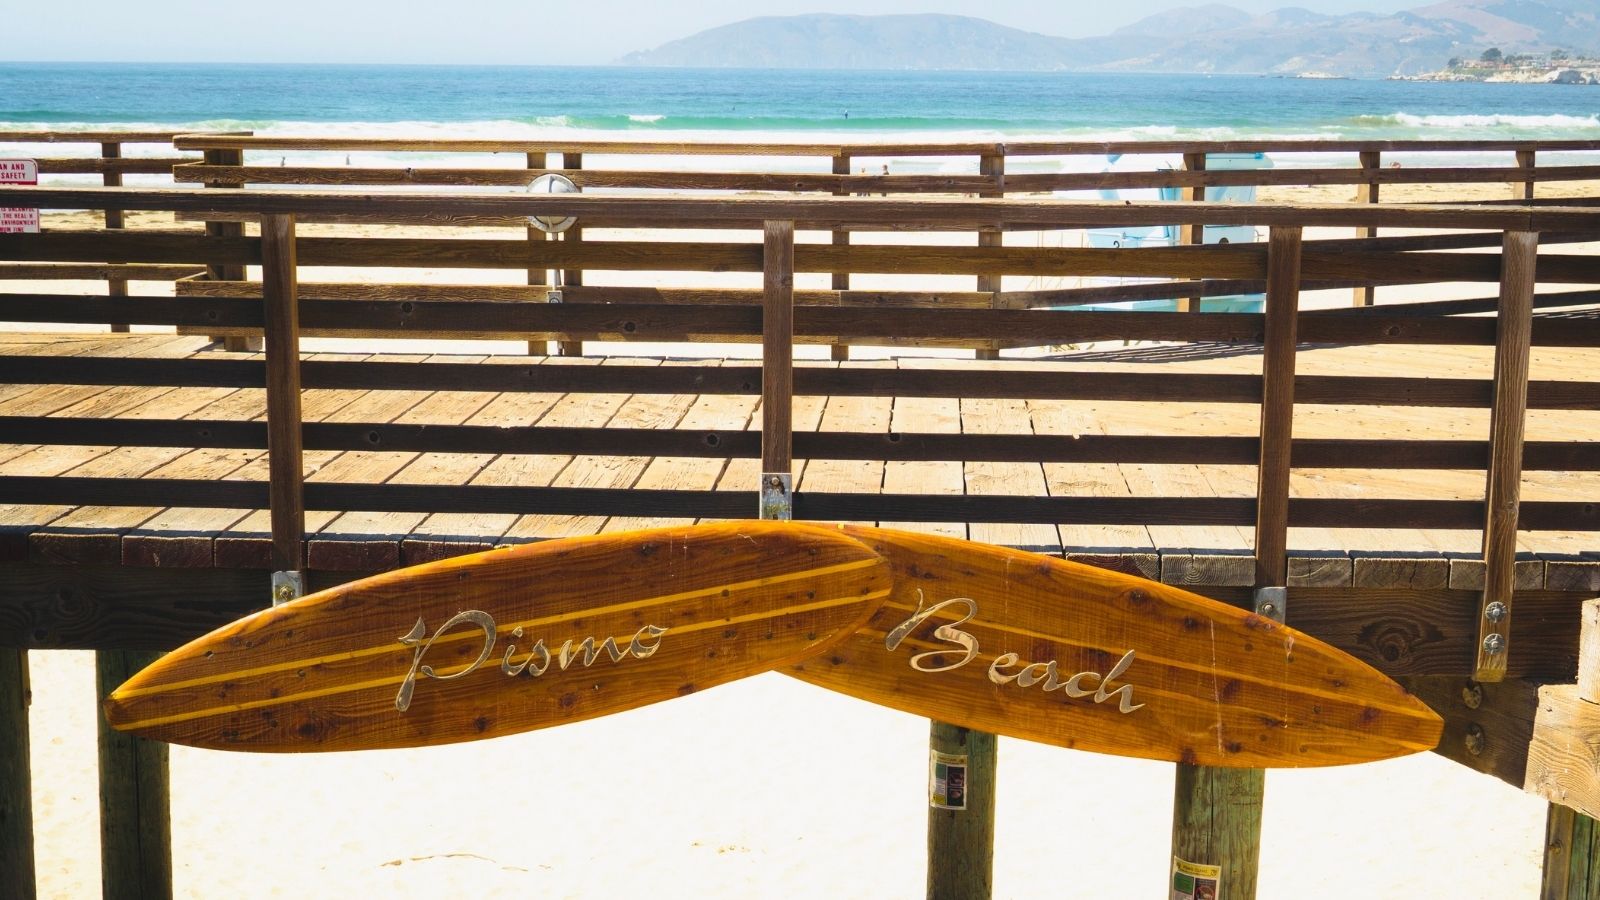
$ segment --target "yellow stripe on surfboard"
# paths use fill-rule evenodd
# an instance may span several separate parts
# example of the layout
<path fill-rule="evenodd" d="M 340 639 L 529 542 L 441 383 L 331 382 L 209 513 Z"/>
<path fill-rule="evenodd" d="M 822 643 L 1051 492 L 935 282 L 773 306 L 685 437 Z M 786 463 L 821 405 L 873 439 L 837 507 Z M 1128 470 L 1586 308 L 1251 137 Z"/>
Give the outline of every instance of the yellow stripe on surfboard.
<path fill-rule="evenodd" d="M 821 577 L 881 565 L 881 559 L 872 558 L 709 587 L 555 615 L 540 617 L 497 625 L 497 636 L 517 629 L 556 624 L 581 618 L 627 611 L 655 605 L 707 596 L 723 592 L 745 591 L 812 577 Z M 342 662 L 393 651 L 394 641 L 381 645 L 246 669 L 236 669 L 218 674 L 130 689 L 120 689 L 112 694 L 112 698 L 125 699 L 335 662 Z M 441 638 L 436 642 L 442 645 L 464 640 L 472 636 L 469 631 L 458 635 Z"/>
<path fill-rule="evenodd" d="M 282 704 L 293 700 L 317 698 L 400 684 L 408 676 L 400 675 L 304 691 L 280 696 L 145 719 L 118 725 L 119 730 L 135 730 Z M 748 614 L 743 616 L 708 621 L 670 629 L 669 634 L 681 634 L 840 606 L 851 603 L 866 602 L 883 598 L 891 592 L 890 587 L 870 593 L 820 601 L 773 611 Z M 472 664 L 463 664 L 456 668 L 443 670 L 447 674 L 465 670 Z M 159 689 L 144 689 L 142 693 L 159 693 L 173 688 L 165 686 Z M 631 634 L 618 637 L 612 636 L 612 641 L 627 641 Z M 113 693 L 113 700 L 128 695 Z"/>

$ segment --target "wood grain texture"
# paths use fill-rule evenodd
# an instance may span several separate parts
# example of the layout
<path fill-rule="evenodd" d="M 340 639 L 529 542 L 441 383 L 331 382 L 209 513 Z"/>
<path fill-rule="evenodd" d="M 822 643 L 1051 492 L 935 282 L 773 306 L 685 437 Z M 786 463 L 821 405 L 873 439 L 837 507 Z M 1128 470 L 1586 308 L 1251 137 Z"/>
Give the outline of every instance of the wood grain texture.
<path fill-rule="evenodd" d="M 1256 894 L 1259 863 L 1264 771 L 1260 769 L 1235 769 L 1179 764 L 1174 785 L 1173 855 L 1188 862 L 1222 867 L 1217 900 L 1253 900 Z"/>
<path fill-rule="evenodd" d="M 888 568 L 868 547 L 836 530 L 796 524 L 746 522 L 551 541 L 457 558 L 367 579 L 249 617 L 179 649 L 114 692 L 105 705 L 112 726 L 159 739 L 221 749 L 309 751 L 432 745 L 509 734 L 627 710 L 791 663 L 821 651 L 861 626 L 888 591 Z M 494 641 L 479 626 L 441 628 L 462 610 L 481 610 L 494 618 Z M 398 691 L 419 662 L 445 678 L 417 675 L 409 708 L 401 712 Z M 506 674 L 502 667 L 540 661 L 535 642 L 542 640 L 550 658 L 540 674 Z M 419 654 L 398 639 L 409 634 L 419 639 Z M 562 649 L 570 644 L 575 656 L 566 667 Z M 593 637 L 588 655 L 579 647 Z"/>
<path fill-rule="evenodd" d="M 295 223 L 292 216 L 264 216 L 261 224 L 263 253 L 263 291 L 265 303 L 265 338 L 267 413 L 274 568 L 283 571 L 301 569 L 305 521 L 300 361 Z"/>
<path fill-rule="evenodd" d="M 1257 496 L 1258 508 L 1255 536 L 1255 586 L 1285 586 L 1287 574 L 1288 505 L 1293 429 L 1296 340 L 1300 286 L 1301 228 L 1279 227 L 1270 231 L 1265 336 L 1263 351 L 1263 393 L 1260 429 Z"/>
<path fill-rule="evenodd" d="M 1540 900 L 1591 900 L 1600 895 L 1600 827 L 1593 818 L 1557 804 L 1551 804 L 1548 810 Z"/>
<path fill-rule="evenodd" d="M 996 735 L 935 721 L 930 723 L 930 751 L 961 756 L 966 758 L 966 808 L 957 810 L 930 807 L 928 827 L 928 859 L 925 896 L 930 900 L 980 900 L 992 896 L 997 742 Z"/>
<path fill-rule="evenodd" d="M 837 648 L 789 669 L 802 680 L 951 724 L 1068 747 L 1208 765 L 1251 767 L 1331 765 L 1415 752 L 1433 746 L 1439 735 L 1439 719 L 1388 679 L 1319 641 L 1244 612 L 1167 586 L 1060 560 L 934 536 L 852 526 L 844 528 L 892 561 L 895 591 L 868 625 Z M 1116 697 L 1105 702 L 1047 694 L 1039 685 L 997 684 L 987 676 L 992 666 L 1006 676 L 1029 664 L 1042 681 L 1044 665 L 1056 659 L 1061 679 L 1086 670 L 1106 675 L 1130 649 L 1137 655 L 1115 683 L 1132 685 L 1132 701 L 1146 706 L 1124 714 Z M 976 640 L 979 652 L 966 664 L 946 671 L 920 671 L 908 663 L 913 653 L 942 652 L 927 663 L 945 666 L 966 653 L 949 632 L 933 633 L 935 627 L 953 626 Z M 896 651 L 887 649 L 888 636 L 918 611 L 957 597 L 971 600 L 978 612 L 962 621 L 965 609 L 942 608 L 912 628 Z"/>
<path fill-rule="evenodd" d="M 762 323 L 762 473 L 790 472 L 793 462 L 793 417 L 794 265 L 795 251 L 793 222 L 771 221 L 765 223 L 763 262 L 764 293 Z"/>
<path fill-rule="evenodd" d="M 102 718 L 97 724 L 99 759 L 102 896 L 111 900 L 147 900 L 172 896 L 172 868 L 170 806 L 169 745 L 112 730 Z M 159 658 L 158 654 L 136 651 L 103 651 L 96 654 L 97 697 L 105 695 L 142 668 Z"/>
<path fill-rule="evenodd" d="M 31 782 L 30 735 L 28 709 L 31 699 L 26 651 L 0 648 L 0 872 L 6 873 L 7 887 L 21 900 L 32 900 L 36 893 Z"/>
<path fill-rule="evenodd" d="M 1551 684 L 1539 688 L 1539 703 L 1527 756 L 1525 790 L 1591 817 L 1600 817 L 1600 704 L 1581 699 L 1574 684 Z"/>
<path fill-rule="evenodd" d="M 1528 405 L 1532 299 L 1535 289 L 1538 235 L 1526 232 L 1509 232 L 1503 238 L 1501 291 L 1494 362 L 1494 397 L 1491 409 L 1490 452 L 1486 489 L 1482 549 L 1486 568 L 1476 677 L 1486 682 L 1503 679 L 1510 651 L 1509 641 L 1522 475 L 1521 460 Z M 1502 603 L 1503 615 L 1492 619 L 1487 613 L 1491 604 Z M 1491 652 L 1488 641 L 1504 642 L 1498 652 Z"/>

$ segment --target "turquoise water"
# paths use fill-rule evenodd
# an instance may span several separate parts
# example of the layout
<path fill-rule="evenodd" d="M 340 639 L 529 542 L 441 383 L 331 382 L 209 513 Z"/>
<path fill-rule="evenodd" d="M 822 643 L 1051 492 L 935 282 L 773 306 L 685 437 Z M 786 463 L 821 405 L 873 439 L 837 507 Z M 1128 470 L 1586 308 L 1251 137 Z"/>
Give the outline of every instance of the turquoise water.
<path fill-rule="evenodd" d="M 1051 73 L 711 70 L 537 67 L 0 63 L 0 129 L 160 126 L 336 133 L 414 133 L 418 126 L 445 126 L 458 136 L 580 135 L 623 132 L 639 136 L 708 132 L 754 135 L 919 133 L 925 136 L 1047 136 L 1094 139 L 1280 137 L 1541 137 L 1600 138 L 1600 89 L 1577 86 L 1302 80 L 1264 77 Z"/>

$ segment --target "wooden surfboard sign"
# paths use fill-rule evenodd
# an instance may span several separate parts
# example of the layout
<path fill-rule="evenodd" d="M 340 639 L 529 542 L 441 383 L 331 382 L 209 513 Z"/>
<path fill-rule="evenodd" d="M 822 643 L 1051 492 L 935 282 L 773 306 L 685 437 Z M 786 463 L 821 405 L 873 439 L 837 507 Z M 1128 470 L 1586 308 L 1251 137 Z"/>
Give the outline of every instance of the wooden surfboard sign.
<path fill-rule="evenodd" d="M 1084 750 L 1223 767 L 1308 767 L 1370 761 L 1432 749 L 1440 738 L 1443 723 L 1435 713 L 1379 671 L 1317 639 L 1255 614 L 1167 585 L 1045 556 L 962 540 L 867 527 L 843 526 L 841 530 L 867 543 L 893 566 L 893 591 L 869 623 L 849 639 L 792 667 L 789 674 L 820 686 L 915 714 L 997 734 Z"/>
<path fill-rule="evenodd" d="M 277 752 L 355 750 L 433 745 L 512 734 L 632 709 L 791 664 L 825 650 L 862 627 L 889 592 L 889 565 L 864 544 L 833 527 L 773 522 L 739 522 L 558 540 L 460 557 L 363 579 L 245 617 L 181 647 L 128 680 L 104 702 L 111 726 L 151 738 L 209 748 Z"/>
<path fill-rule="evenodd" d="M 1267 619 L 1171 586 L 1008 548 L 886 529 L 779 522 L 736 522 L 562 540 L 452 559 L 357 581 L 250 616 L 186 645 L 132 678 L 105 702 L 109 724 L 144 736 L 205 747 L 270 751 L 342 750 L 430 745 L 509 734 L 619 712 L 778 667 L 805 681 L 897 709 L 1006 736 L 1113 754 L 1236 768 L 1322 766 L 1375 760 L 1433 748 L 1441 734 L 1439 717 L 1381 673 L 1334 647 Z"/>

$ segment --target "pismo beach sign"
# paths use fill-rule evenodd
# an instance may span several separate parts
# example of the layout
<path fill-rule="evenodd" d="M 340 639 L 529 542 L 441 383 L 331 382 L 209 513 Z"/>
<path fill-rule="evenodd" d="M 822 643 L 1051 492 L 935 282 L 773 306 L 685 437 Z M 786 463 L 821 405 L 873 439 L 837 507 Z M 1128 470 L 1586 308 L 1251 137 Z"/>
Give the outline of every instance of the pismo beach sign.
<path fill-rule="evenodd" d="M 1319 766 L 1379 759 L 1432 748 L 1440 737 L 1440 719 L 1379 672 L 1318 640 L 1249 613 L 1166 585 L 995 546 L 885 529 L 742 521 L 553 541 L 448 560 L 364 579 L 252 615 L 186 645 L 130 679 L 105 701 L 112 726 L 158 739 L 213 748 L 265 751 L 317 751 L 429 745 L 497 736 L 620 712 L 775 668 L 822 687 L 928 717 L 1023 739 L 1108 753 L 1222 766 Z"/>

